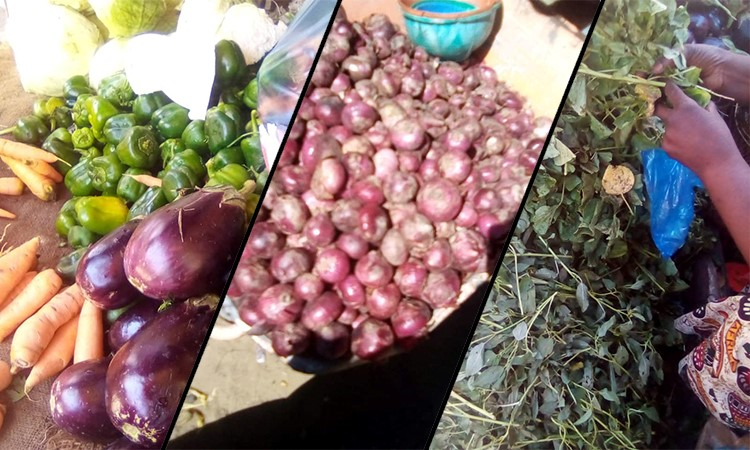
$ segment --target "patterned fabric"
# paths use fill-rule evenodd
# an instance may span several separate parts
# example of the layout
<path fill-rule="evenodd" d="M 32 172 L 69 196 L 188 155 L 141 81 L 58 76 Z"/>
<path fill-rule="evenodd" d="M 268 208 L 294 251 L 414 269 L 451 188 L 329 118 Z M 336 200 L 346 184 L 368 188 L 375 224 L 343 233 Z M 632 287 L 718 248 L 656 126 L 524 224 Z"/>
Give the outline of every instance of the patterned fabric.
<path fill-rule="evenodd" d="M 732 428 L 750 430 L 750 290 L 746 289 L 742 294 L 717 300 L 680 317 L 675 322 L 675 328 L 682 333 L 698 335 L 704 340 L 684 358 L 680 361 L 679 372 L 714 417 Z"/>

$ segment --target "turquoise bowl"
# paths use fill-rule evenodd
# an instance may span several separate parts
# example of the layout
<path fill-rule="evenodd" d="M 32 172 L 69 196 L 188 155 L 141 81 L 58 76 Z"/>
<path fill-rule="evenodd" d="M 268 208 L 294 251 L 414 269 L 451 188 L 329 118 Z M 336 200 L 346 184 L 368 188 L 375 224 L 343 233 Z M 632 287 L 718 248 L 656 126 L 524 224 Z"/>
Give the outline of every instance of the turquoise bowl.
<path fill-rule="evenodd" d="M 417 45 L 424 47 L 427 52 L 442 59 L 460 62 L 466 59 L 487 40 L 491 33 L 500 4 L 500 0 L 399 0 L 409 38 Z"/>

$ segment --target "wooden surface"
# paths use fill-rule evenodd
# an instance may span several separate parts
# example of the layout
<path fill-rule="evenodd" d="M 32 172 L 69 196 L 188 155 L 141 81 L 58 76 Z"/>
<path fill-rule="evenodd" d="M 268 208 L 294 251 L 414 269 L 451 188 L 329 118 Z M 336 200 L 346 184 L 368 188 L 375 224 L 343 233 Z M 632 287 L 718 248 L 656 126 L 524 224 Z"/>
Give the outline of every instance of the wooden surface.
<path fill-rule="evenodd" d="M 496 70 L 500 79 L 506 82 L 526 98 L 537 115 L 551 118 L 555 115 L 583 44 L 583 38 L 571 24 L 559 18 L 545 16 L 535 11 L 528 0 L 505 0 L 501 8 L 502 14 L 502 22 L 484 62 Z M 374 13 L 386 14 L 404 30 L 403 17 L 397 1 L 385 1 L 343 0 L 342 4 L 350 20 L 360 20 Z"/>

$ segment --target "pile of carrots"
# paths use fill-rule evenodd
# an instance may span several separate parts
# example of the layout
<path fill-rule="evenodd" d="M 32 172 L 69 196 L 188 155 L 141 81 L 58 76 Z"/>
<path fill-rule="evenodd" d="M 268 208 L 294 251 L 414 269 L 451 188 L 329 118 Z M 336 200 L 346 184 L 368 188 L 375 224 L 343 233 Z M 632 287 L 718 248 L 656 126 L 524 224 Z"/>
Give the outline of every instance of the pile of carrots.
<path fill-rule="evenodd" d="M 70 364 L 71 360 L 75 363 L 103 357 L 103 311 L 84 299 L 76 283 L 63 289 L 63 281 L 54 270 L 48 269 L 36 272 L 40 238 L 36 237 L 0 256 L 0 342 L 12 335 L 10 354 L 10 364 L 0 360 L 0 392 L 11 384 L 12 376 L 23 370 L 30 369 L 24 385 L 24 392 L 27 393 L 41 382 L 58 374 Z M 5 414 L 5 406 L 0 404 L 0 428 Z"/>
<path fill-rule="evenodd" d="M 52 201 L 56 199 L 55 185 L 63 181 L 63 176 L 51 165 L 59 160 L 55 155 L 46 151 L 26 144 L 0 138 L 0 158 L 12 170 L 16 177 L 0 177 L 0 194 L 16 196 L 23 194 L 25 185 L 37 197 L 45 201 Z M 16 219 L 16 215 L 0 208 L 0 218 Z"/>

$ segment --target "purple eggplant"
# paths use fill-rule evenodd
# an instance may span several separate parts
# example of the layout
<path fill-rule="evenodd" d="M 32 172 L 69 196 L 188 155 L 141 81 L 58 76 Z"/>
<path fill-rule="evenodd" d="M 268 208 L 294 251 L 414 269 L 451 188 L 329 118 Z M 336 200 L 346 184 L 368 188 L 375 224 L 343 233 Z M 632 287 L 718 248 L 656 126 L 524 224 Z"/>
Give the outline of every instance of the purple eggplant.
<path fill-rule="evenodd" d="M 146 217 L 136 229 L 125 250 L 124 259 L 125 272 L 130 283 L 146 296 L 157 299 L 184 299 L 218 291 L 224 286 L 233 261 L 240 248 L 245 232 L 245 198 L 236 190 L 230 187 L 205 188 L 181 198 Z"/>
<path fill-rule="evenodd" d="M 126 223 L 94 244 L 85 252 L 80 261 L 76 273 L 76 281 L 84 297 L 102 309 L 109 310 L 121 308 L 142 297 L 142 294 L 129 283 L 123 265 L 123 257 L 125 249 L 135 230 L 139 224 L 141 220 L 134 220 Z"/>
<path fill-rule="evenodd" d="M 175 304 L 152 320 L 115 354 L 106 375 L 106 397 L 107 413 L 115 428 L 136 444 L 153 447 L 161 445 L 164 441 L 185 389 L 199 350 L 206 336 L 219 299 L 215 296 L 207 296 Z"/>
<path fill-rule="evenodd" d="M 57 426 L 78 437 L 98 441 L 106 441 L 121 435 L 110 421 L 106 413 L 105 392 L 106 375 L 110 361 L 110 357 L 80 362 L 69 367 L 60 374 L 52 385 L 50 395 L 50 407 L 52 419 Z"/>
<path fill-rule="evenodd" d="M 112 352 L 117 352 L 122 346 L 136 335 L 145 325 L 159 314 L 160 303 L 148 298 L 144 299 L 131 307 L 117 318 L 112 324 L 108 332 L 108 339 L 110 348 Z"/>

